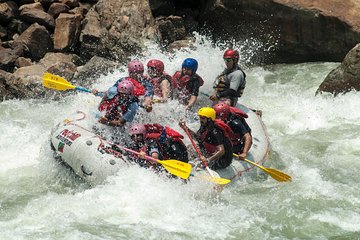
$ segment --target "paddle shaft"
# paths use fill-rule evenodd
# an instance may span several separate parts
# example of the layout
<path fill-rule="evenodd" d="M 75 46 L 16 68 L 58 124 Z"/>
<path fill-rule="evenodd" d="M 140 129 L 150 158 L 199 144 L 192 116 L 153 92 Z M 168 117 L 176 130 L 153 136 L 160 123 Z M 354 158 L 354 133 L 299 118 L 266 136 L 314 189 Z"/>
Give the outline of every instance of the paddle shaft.
<path fill-rule="evenodd" d="M 117 145 L 115 146 L 117 146 L 121 148 L 122 148 L 122 149 L 137 155 L 140 155 L 140 153 L 131 149 Z M 150 156 L 145 155 L 144 157 L 149 160 L 153 162 L 156 162 L 157 164 L 158 160 L 159 159 L 156 159 Z"/>
<path fill-rule="evenodd" d="M 240 159 L 259 168 L 263 170 L 263 171 L 269 175 L 274 179 L 280 182 L 291 182 L 292 180 L 291 176 L 288 175 L 278 170 L 270 168 L 267 168 L 258 164 L 247 159 Z M 239 156 L 236 154 L 232 154 L 237 157 Z"/>
<path fill-rule="evenodd" d="M 211 177 L 215 177 L 214 176 L 211 171 L 207 164 L 207 162 L 202 160 L 202 155 L 196 144 L 191 136 L 190 132 L 189 131 L 185 125 L 184 129 L 190 140 L 194 148 L 199 156 L 201 161 L 202 161 L 202 163 L 211 176 Z"/>

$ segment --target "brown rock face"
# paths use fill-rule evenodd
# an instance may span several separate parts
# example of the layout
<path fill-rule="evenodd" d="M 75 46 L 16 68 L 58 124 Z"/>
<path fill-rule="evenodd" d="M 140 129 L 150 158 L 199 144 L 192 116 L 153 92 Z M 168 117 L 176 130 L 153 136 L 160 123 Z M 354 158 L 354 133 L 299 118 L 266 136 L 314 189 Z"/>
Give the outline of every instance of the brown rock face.
<path fill-rule="evenodd" d="M 81 54 L 89 54 L 88 58 L 96 55 L 117 60 L 122 60 L 130 53 L 141 52 L 141 50 L 144 46 L 144 39 L 155 39 L 158 34 L 153 26 L 154 26 L 154 20 L 151 13 L 148 1 L 138 0 L 99 0 L 94 9 L 94 13 L 90 10 L 84 21 L 84 30 L 81 37 Z M 94 34 L 92 31 L 94 28 Z"/>
<path fill-rule="evenodd" d="M 359 30 L 360 19 L 358 14 L 360 11 L 360 1 L 354 0 L 257 0 L 218 0 L 213 2 L 209 2 L 200 17 L 201 21 L 205 22 L 210 27 L 214 29 L 214 36 L 217 38 L 221 37 L 229 39 L 233 38 L 237 40 L 252 39 L 262 42 L 263 47 L 259 49 L 260 54 L 265 54 L 270 51 L 269 58 L 265 58 L 265 63 L 320 61 L 324 60 L 329 61 L 341 61 L 349 50 L 357 44 L 360 40 L 360 28 Z"/>

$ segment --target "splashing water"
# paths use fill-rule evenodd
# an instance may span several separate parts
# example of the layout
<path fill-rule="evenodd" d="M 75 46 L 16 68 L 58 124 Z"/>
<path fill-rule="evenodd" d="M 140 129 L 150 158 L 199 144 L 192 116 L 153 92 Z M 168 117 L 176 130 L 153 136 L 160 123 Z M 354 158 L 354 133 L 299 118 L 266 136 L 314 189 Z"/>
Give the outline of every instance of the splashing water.
<path fill-rule="evenodd" d="M 324 78 L 339 63 L 306 63 L 294 65 L 280 65 L 245 69 L 247 76 L 247 86 L 241 102 L 254 108 L 263 110 L 263 120 L 268 129 L 274 153 L 269 163 L 271 167 L 280 169 L 294 177 L 292 183 L 279 183 L 270 178 L 264 182 L 247 183 L 243 180 L 233 183 L 218 196 L 207 183 L 193 183 L 187 184 L 163 178 L 135 166 L 121 170 L 102 185 L 90 187 L 66 168 L 54 161 L 49 145 L 50 128 L 77 110 L 93 113 L 100 99 L 90 94 L 79 93 L 56 100 L 5 101 L 0 104 L 0 239 L 294 239 L 357 239 L 360 233 L 360 179 L 358 172 L 360 151 L 360 136 L 359 131 L 360 107 L 359 94 L 353 92 L 334 98 L 328 95 L 314 96 L 315 91 Z M 150 45 L 150 49 L 141 60 L 156 58 L 164 60 L 167 73 L 172 74 L 181 67 L 182 60 L 190 56 L 199 60 L 198 72 L 206 82 L 200 91 L 211 94 L 212 81 L 224 68 L 221 50 L 203 39 L 196 43 L 197 50 L 185 50 L 171 54 L 161 53 L 155 45 Z M 161 122 L 178 130 L 177 121 L 184 116 L 184 107 L 173 102 L 166 105 L 156 105 L 153 113 L 137 121 Z M 93 87 L 104 91 L 120 77 L 126 74 L 124 68 L 99 78 Z M 208 101 L 202 96 L 202 105 Z M 193 129 L 197 126 L 195 122 L 190 125 Z"/>

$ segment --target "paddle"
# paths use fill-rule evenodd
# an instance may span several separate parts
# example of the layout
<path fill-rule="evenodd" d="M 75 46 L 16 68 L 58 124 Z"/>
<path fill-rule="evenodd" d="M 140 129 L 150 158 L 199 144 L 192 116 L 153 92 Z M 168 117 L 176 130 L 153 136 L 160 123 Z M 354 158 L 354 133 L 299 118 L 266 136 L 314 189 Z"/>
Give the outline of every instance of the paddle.
<path fill-rule="evenodd" d="M 188 179 L 190 175 L 192 168 L 190 164 L 176 160 L 171 159 L 169 160 L 160 160 L 153 158 L 149 156 L 144 156 L 145 158 L 146 159 L 160 164 L 170 173 L 183 179 Z M 137 155 L 141 154 L 138 152 L 119 145 L 115 145 L 122 149 Z"/>
<path fill-rule="evenodd" d="M 258 164 L 255 163 L 247 159 L 240 159 L 242 160 L 257 167 L 258 167 L 268 174 L 274 179 L 280 182 L 290 182 L 292 181 L 292 177 L 278 170 L 270 168 L 267 168 Z M 234 154 L 233 155 L 237 157 L 240 155 Z"/>
<path fill-rule="evenodd" d="M 73 89 L 85 92 L 91 93 L 91 90 L 82 87 L 76 86 L 74 86 L 65 79 L 59 76 L 46 72 L 45 72 L 43 76 L 43 85 L 44 87 L 62 91 L 64 90 L 68 90 Z M 95 95 L 99 96 L 103 96 L 104 94 L 100 92 L 99 92 Z"/>
<path fill-rule="evenodd" d="M 204 161 L 202 160 L 202 156 L 199 150 L 191 136 L 187 128 L 188 127 L 184 127 L 184 129 L 192 144 L 195 149 L 201 160 L 203 165 L 204 165 L 209 174 L 210 174 L 211 178 L 207 178 L 207 180 L 208 180 L 215 183 L 225 185 L 223 184 L 227 184 L 231 182 L 229 179 L 219 178 L 220 177 L 215 177 L 214 174 L 218 174 L 217 173 L 211 170 L 207 165 L 206 161 Z"/>

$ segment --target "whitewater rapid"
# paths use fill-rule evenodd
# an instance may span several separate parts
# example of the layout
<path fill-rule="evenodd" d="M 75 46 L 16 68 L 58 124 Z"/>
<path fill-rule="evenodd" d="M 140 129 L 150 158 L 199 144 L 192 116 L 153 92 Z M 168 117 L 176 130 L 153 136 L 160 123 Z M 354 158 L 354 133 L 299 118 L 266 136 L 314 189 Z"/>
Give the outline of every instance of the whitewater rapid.
<path fill-rule="evenodd" d="M 247 85 L 241 103 L 263 111 L 263 120 L 268 130 L 274 153 L 268 163 L 270 167 L 286 172 L 293 177 L 293 183 L 279 183 L 271 178 L 262 182 L 255 182 L 244 179 L 232 184 L 218 196 L 207 184 L 186 184 L 159 177 L 141 168 L 133 167 L 120 170 L 118 175 L 111 177 L 102 185 L 91 187 L 78 178 L 68 169 L 54 161 L 49 144 L 49 135 L 52 127 L 71 113 L 80 110 L 92 114 L 100 99 L 90 94 L 80 92 L 55 100 L 9 100 L 0 102 L 0 239 L 339 239 L 358 239 L 360 235 L 360 176 L 359 172 L 360 142 L 359 120 L 360 116 L 360 94 L 353 92 L 334 98 L 328 94 L 315 96 L 316 89 L 330 71 L 340 63 L 305 63 L 293 65 L 281 65 L 245 68 L 247 75 Z M 167 73 L 172 74 L 179 69 L 184 58 L 191 57 L 199 60 L 198 72 L 206 82 L 201 91 L 208 94 L 211 90 L 212 81 L 223 68 L 222 50 L 205 41 L 199 41 L 196 45 L 197 49 L 182 51 L 171 54 L 163 53 L 153 44 L 141 59 L 145 61 L 151 58 L 158 58 L 164 60 Z M 161 122 L 175 127 L 183 112 L 183 108 L 175 104 L 169 107 L 161 106 L 149 116 L 154 121 L 161 115 Z M 92 87 L 104 91 L 121 76 L 125 75 L 125 69 L 119 69 L 112 73 L 104 73 Z M 168 110 L 172 115 L 163 115 Z"/>

